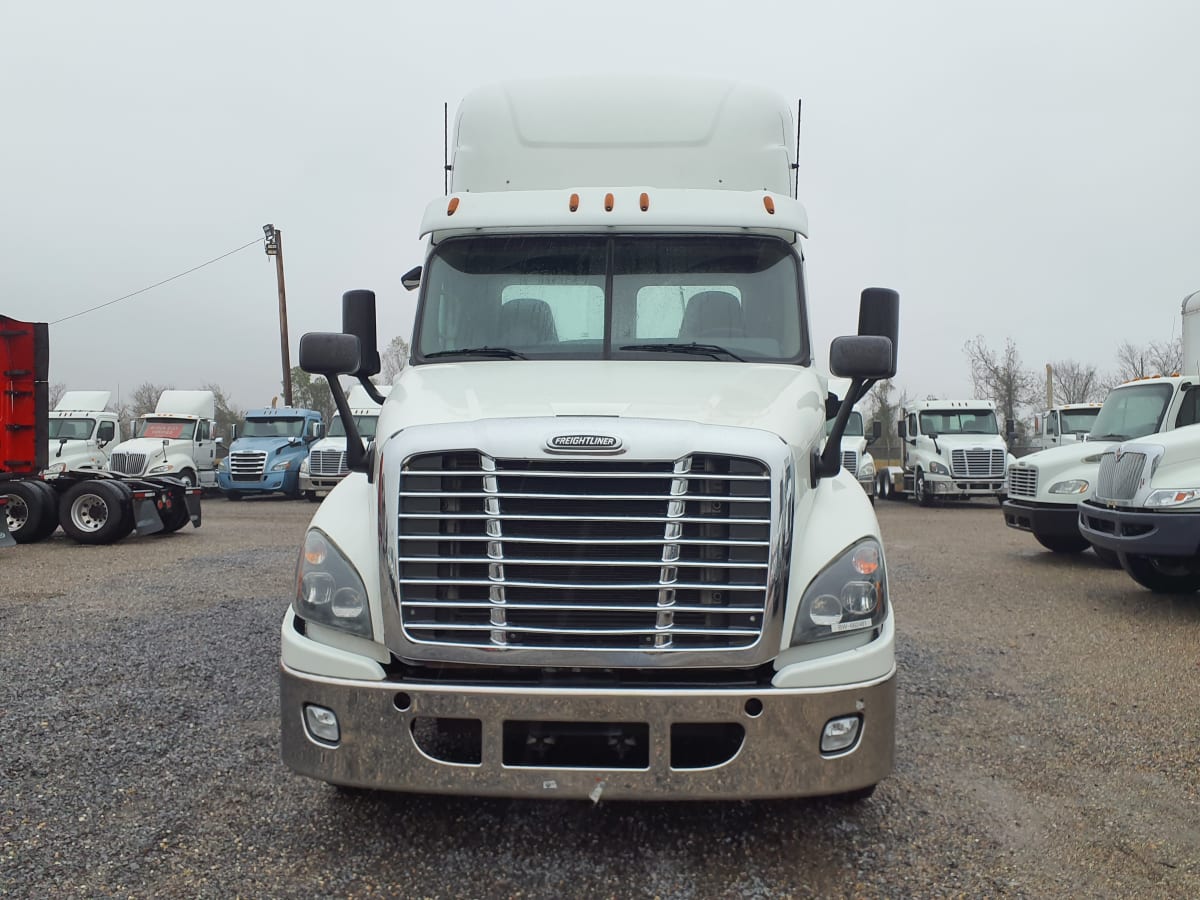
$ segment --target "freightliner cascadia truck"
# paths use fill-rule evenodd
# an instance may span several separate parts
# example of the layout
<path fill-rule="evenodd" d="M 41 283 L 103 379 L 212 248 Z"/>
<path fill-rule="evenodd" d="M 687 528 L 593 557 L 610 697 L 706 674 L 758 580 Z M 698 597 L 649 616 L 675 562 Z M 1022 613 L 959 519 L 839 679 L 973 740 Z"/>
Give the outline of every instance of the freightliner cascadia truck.
<path fill-rule="evenodd" d="M 819 373 L 801 247 L 808 216 L 796 198 L 791 106 L 767 91 L 732 83 L 681 78 L 514 81 L 467 95 L 455 119 L 447 196 L 428 205 L 420 230 L 429 241 L 420 281 L 410 361 L 383 404 L 374 439 L 365 451 L 338 377 L 355 378 L 366 390 L 380 367 L 372 291 L 344 295 L 341 332 L 306 333 L 299 348 L 303 368 L 326 376 L 347 431 L 348 475 L 326 498 L 308 527 L 282 632 L 280 697 L 282 758 L 295 771 L 336 785 L 387 790 L 575 798 L 740 798 L 868 794 L 892 769 L 895 719 L 894 621 L 884 550 L 871 500 L 842 464 L 842 437 L 853 406 L 875 382 L 896 372 L 897 292 L 868 287 L 857 304 L 858 333 L 826 344 L 828 372 L 850 380 L 826 442 L 828 378 Z"/>

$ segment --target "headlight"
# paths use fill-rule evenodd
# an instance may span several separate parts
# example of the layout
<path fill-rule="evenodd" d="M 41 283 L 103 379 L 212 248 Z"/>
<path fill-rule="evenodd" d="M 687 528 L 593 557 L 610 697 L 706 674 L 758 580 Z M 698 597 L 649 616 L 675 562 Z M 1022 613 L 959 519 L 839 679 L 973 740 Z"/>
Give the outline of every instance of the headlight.
<path fill-rule="evenodd" d="M 291 466 L 293 461 L 289 459 L 275 463 L 271 468 L 271 471 L 287 471 Z"/>
<path fill-rule="evenodd" d="M 835 637 L 850 632 L 873 627 L 883 620 L 887 610 L 886 582 L 881 547 L 874 538 L 866 538 L 851 546 L 812 581 L 805 592 L 792 633 L 792 645 Z"/>
<path fill-rule="evenodd" d="M 44 472 L 48 475 L 55 475 L 67 471 L 68 467 L 66 463 L 59 462 L 61 463 L 56 463 L 48 467 Z"/>
<path fill-rule="evenodd" d="M 1148 507 L 1161 508 L 1178 506 L 1192 502 L 1200 499 L 1200 490 L 1194 489 L 1182 489 L 1178 490 L 1166 489 L 1159 489 L 1151 492 L 1144 505 Z"/>
<path fill-rule="evenodd" d="M 309 460 L 307 456 L 302 461 L 299 467 L 299 472 L 302 474 L 307 474 L 309 471 Z"/>
<path fill-rule="evenodd" d="M 153 474 L 171 471 L 173 468 L 173 464 L 166 463 L 164 464 L 160 464 L 152 467 L 148 470 L 148 474 Z"/>
<path fill-rule="evenodd" d="M 875 472 L 874 462 L 866 461 L 859 466 L 858 477 L 861 480 L 873 477 Z"/>
<path fill-rule="evenodd" d="M 949 476 L 950 474 L 948 467 L 944 464 L 935 460 L 930 462 L 929 469 L 932 474 L 945 476 Z"/>
<path fill-rule="evenodd" d="M 320 530 L 310 529 L 306 534 L 304 546 L 297 569 L 296 596 L 292 604 L 295 613 L 303 619 L 369 638 L 373 635 L 366 591 L 362 579 L 333 543 Z"/>
<path fill-rule="evenodd" d="M 1074 479 L 1053 484 L 1049 489 L 1049 493 L 1054 494 L 1083 494 L 1087 492 L 1090 486 L 1088 481 L 1083 479 Z"/>

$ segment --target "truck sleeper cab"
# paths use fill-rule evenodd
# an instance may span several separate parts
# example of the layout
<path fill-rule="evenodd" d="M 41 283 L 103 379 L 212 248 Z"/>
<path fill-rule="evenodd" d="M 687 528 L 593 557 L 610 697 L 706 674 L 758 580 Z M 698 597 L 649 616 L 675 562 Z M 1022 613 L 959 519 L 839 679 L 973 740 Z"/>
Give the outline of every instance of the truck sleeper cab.
<path fill-rule="evenodd" d="M 648 85 L 630 82 L 516 85 L 468 98 L 457 126 L 454 191 L 430 206 L 422 231 L 432 237 L 421 277 L 412 359 L 383 406 L 369 453 L 348 435 L 349 475 L 316 511 L 300 557 L 296 595 L 282 625 L 281 716 L 283 759 L 294 770 L 332 783 L 398 790 L 577 798 L 730 798 L 867 793 L 891 770 L 895 711 L 894 623 L 880 533 L 867 497 L 841 465 L 840 442 L 852 405 L 874 380 L 895 371 L 896 294 L 878 289 L 864 292 L 858 336 L 836 339 L 829 357 L 834 374 L 855 379 L 823 454 L 826 382 L 813 368 L 798 234 L 807 226 L 790 189 L 788 106 L 725 83 Z M 611 112 L 605 130 L 620 137 L 673 111 L 682 134 L 743 135 L 748 118 L 775 136 L 776 191 L 762 192 L 760 174 L 726 171 L 726 187 L 678 183 L 698 176 L 679 142 L 648 150 L 643 141 L 593 157 L 558 138 L 569 182 L 513 192 L 478 175 L 471 149 L 504 152 L 504 136 L 476 143 L 480 116 L 498 128 L 558 126 L 577 136 L 591 126 L 570 112 L 599 106 Z M 366 379 L 378 369 L 372 294 L 353 292 L 344 299 L 344 334 L 307 334 L 301 344 L 301 366 L 326 374 L 349 432 L 352 419 L 337 374 Z M 553 173 L 530 149 L 513 150 L 503 182 Z M 625 183 L 620 160 L 645 159 L 639 175 L 664 188 Z"/>

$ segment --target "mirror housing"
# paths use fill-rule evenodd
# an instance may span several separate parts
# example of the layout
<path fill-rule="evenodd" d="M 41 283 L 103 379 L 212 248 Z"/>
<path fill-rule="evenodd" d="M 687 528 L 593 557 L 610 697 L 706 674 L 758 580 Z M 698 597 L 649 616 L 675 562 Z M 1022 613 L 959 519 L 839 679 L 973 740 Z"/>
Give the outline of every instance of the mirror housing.
<path fill-rule="evenodd" d="M 300 366 L 304 371 L 329 377 L 357 372 L 361 365 L 361 347 L 359 338 L 353 334 L 325 332 L 312 332 L 302 335 L 299 347 L 299 358 Z M 336 379 L 330 378 L 331 385 Z"/>
<path fill-rule="evenodd" d="M 409 291 L 415 290 L 419 286 L 423 270 L 422 266 L 418 265 L 402 275 L 401 283 L 404 288 Z"/>
<path fill-rule="evenodd" d="M 874 380 L 888 378 L 895 374 L 895 348 L 890 337 L 880 336 L 859 335 L 838 337 L 833 340 L 830 350 L 830 370 L 835 376 Z"/>
<path fill-rule="evenodd" d="M 891 358 L 886 374 L 876 377 L 885 378 L 893 378 L 897 370 L 898 344 L 899 292 L 885 288 L 868 288 L 863 290 L 860 299 L 858 335 L 885 337 L 891 340 Z"/>

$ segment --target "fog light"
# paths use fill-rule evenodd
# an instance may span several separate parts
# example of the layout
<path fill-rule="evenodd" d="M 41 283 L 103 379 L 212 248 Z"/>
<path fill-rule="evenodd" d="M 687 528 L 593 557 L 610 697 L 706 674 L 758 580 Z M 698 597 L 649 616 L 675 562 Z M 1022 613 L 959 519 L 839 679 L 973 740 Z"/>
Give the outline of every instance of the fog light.
<path fill-rule="evenodd" d="M 311 737 L 324 743 L 335 744 L 340 740 L 340 730 L 336 714 L 331 710 L 323 707 L 312 705 L 305 705 L 304 710 L 305 723 Z"/>
<path fill-rule="evenodd" d="M 861 718 L 857 716 L 845 716 L 832 719 L 826 723 L 823 729 L 820 745 L 821 753 L 834 753 L 848 749 L 854 745 L 858 738 L 861 724 Z"/>

